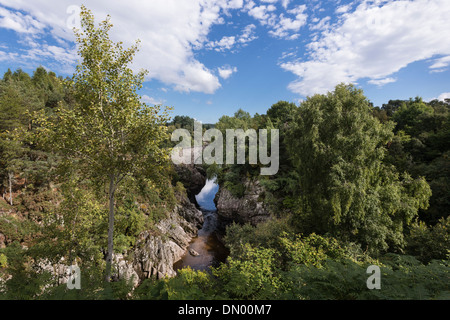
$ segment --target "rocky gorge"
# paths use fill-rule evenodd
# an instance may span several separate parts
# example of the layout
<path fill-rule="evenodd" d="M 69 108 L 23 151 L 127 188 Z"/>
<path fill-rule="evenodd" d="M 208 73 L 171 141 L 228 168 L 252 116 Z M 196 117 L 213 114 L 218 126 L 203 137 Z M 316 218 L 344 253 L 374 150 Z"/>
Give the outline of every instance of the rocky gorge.
<path fill-rule="evenodd" d="M 116 256 L 116 277 L 119 279 L 133 279 L 133 285 L 136 286 L 145 279 L 150 278 L 160 279 L 167 276 L 172 277 L 176 275 L 173 266 L 186 252 L 191 241 L 197 234 L 203 223 L 203 214 L 186 196 L 168 216 L 157 224 L 157 231 L 145 231 L 141 233 L 132 253 L 125 257 L 121 255 Z"/>
<path fill-rule="evenodd" d="M 159 279 L 167 276 L 172 277 L 176 275 L 175 266 L 180 265 L 186 265 L 186 261 L 180 263 L 182 258 L 188 262 L 193 260 L 191 256 L 197 256 L 197 252 L 189 252 L 191 243 L 195 240 L 204 223 L 204 213 L 206 218 L 210 218 L 210 211 L 200 210 L 195 196 L 205 186 L 206 178 L 205 169 L 194 165 L 184 165 L 176 170 L 181 173 L 181 181 L 186 188 L 187 194 L 170 214 L 167 218 L 158 223 L 159 235 L 147 231 L 141 234 L 134 249 L 131 262 L 122 256 L 117 256 L 116 265 L 117 278 L 133 279 L 136 286 L 145 279 L 153 277 Z M 217 220 L 214 224 L 214 228 L 219 228 L 222 233 L 230 222 L 242 223 L 249 223 L 253 225 L 263 222 L 270 218 L 269 212 L 260 198 L 264 190 L 257 180 L 244 179 L 245 191 L 243 197 L 239 198 L 232 195 L 228 189 L 219 185 L 214 200 L 217 210 Z M 213 241 L 215 246 L 217 247 L 217 241 Z M 210 223 L 206 228 L 210 228 Z"/>
<path fill-rule="evenodd" d="M 125 256 L 121 255 L 116 256 L 116 264 L 115 275 L 117 279 L 133 279 L 133 285 L 136 286 L 144 280 L 148 278 L 153 278 L 160 279 L 164 277 L 172 277 L 177 274 L 173 267 L 176 262 L 179 261 L 188 250 L 189 244 L 197 235 L 204 222 L 203 214 L 199 209 L 195 197 L 202 189 L 206 182 L 206 172 L 201 165 L 186 165 L 184 164 L 175 166 L 175 171 L 177 175 L 177 179 L 182 183 L 186 191 L 186 195 L 179 195 L 178 203 L 173 211 L 169 213 L 167 217 L 159 222 L 156 226 L 156 231 L 145 231 L 141 233 L 132 252 Z"/>
<path fill-rule="evenodd" d="M 257 180 L 244 179 L 243 183 L 246 189 L 242 198 L 235 197 L 225 186 L 217 186 L 217 191 L 213 197 L 216 208 L 212 217 L 212 210 L 201 209 L 196 199 L 196 195 L 201 191 L 207 181 L 206 172 L 203 167 L 196 165 L 182 165 L 175 168 L 179 179 L 187 192 L 177 196 L 178 202 L 174 209 L 151 230 L 146 230 L 139 235 L 135 245 L 129 252 L 114 255 L 113 277 L 117 280 L 124 279 L 132 281 L 132 286 L 136 287 L 146 279 L 152 278 L 159 279 L 176 276 L 178 268 L 189 265 L 198 254 L 193 248 L 197 239 L 208 247 L 210 257 L 197 257 L 203 271 L 205 258 L 209 265 L 219 255 L 224 262 L 226 258 L 220 236 L 212 235 L 217 229 L 223 234 L 227 225 L 233 222 L 242 224 L 247 223 L 255 225 L 271 218 L 268 210 L 260 199 L 264 190 Z M 50 271 L 59 279 L 58 283 L 66 283 L 68 279 L 68 267 L 62 263 L 55 267 L 41 262 L 41 269 Z M 214 219 L 209 221 L 204 224 L 205 219 Z"/>

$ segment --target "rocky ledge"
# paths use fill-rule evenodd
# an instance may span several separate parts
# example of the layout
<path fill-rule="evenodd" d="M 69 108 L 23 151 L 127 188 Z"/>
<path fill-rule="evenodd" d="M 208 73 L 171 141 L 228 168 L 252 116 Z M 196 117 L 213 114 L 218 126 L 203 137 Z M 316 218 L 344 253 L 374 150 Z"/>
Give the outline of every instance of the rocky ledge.
<path fill-rule="evenodd" d="M 258 180 L 245 179 L 243 183 L 245 187 L 245 192 L 243 198 L 238 198 L 232 195 L 230 191 L 222 186 L 220 186 L 214 200 L 219 217 L 223 220 L 228 221 L 234 221 L 240 223 L 248 223 L 255 225 L 264 221 L 270 218 L 269 212 L 260 198 L 261 195 L 264 191 L 263 187 L 260 185 Z"/>
<path fill-rule="evenodd" d="M 203 223 L 203 215 L 185 195 L 182 200 L 168 216 L 157 224 L 157 230 L 145 231 L 140 235 L 132 254 L 127 256 L 133 259 L 126 258 L 122 255 L 116 255 L 115 260 L 115 276 L 119 279 L 133 279 L 134 286 L 136 286 L 145 279 L 150 278 L 160 279 L 166 277 L 174 277 L 176 273 L 173 268 L 174 263 L 181 259 L 186 252 L 193 237 L 197 236 L 197 232 Z"/>

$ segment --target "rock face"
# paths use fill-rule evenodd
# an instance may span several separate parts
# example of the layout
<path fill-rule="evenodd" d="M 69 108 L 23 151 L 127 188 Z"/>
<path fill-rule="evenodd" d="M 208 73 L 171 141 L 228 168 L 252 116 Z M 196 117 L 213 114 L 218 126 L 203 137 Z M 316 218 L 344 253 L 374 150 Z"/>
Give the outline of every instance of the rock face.
<path fill-rule="evenodd" d="M 174 263 L 181 259 L 187 251 L 190 243 L 203 225 L 203 214 L 197 207 L 195 197 L 202 189 L 206 182 L 206 171 L 199 165 L 180 165 L 175 167 L 181 181 L 185 187 L 187 195 L 177 195 L 178 203 L 165 219 L 160 220 L 154 229 L 145 231 L 140 234 L 132 251 L 125 254 L 113 254 L 112 280 L 126 279 L 131 280 L 135 288 L 144 280 L 148 278 L 155 278 L 174 277 L 176 273 L 173 268 Z M 47 261 L 39 262 L 39 267 L 50 272 L 59 279 L 59 283 L 66 283 L 68 279 L 67 268 L 62 260 L 61 264 L 53 265 Z M 4 247 L 7 242 L 6 236 L 0 232 L 0 249 Z"/>
<path fill-rule="evenodd" d="M 195 207 L 185 196 L 178 206 L 171 212 L 167 218 L 160 221 L 157 225 L 157 230 L 146 231 L 141 234 L 137 242 L 132 255 L 127 255 L 134 258 L 127 260 L 121 256 L 117 256 L 116 264 L 116 278 L 133 279 L 134 286 L 136 286 L 145 279 L 153 277 L 159 279 L 166 276 L 171 277 L 177 275 L 173 268 L 173 264 L 183 257 L 186 251 L 192 238 L 196 236 L 203 223 L 203 217 L 202 212 Z"/>
<path fill-rule="evenodd" d="M 184 195 L 173 211 L 156 225 L 156 230 L 145 231 L 141 233 L 133 250 L 126 255 L 118 254 L 113 254 L 113 265 L 112 276 L 113 280 L 118 280 L 122 279 L 131 280 L 133 287 L 137 287 L 142 281 L 148 278 L 153 278 L 160 279 L 166 277 L 174 277 L 176 273 L 173 268 L 174 263 L 181 259 L 188 249 L 189 244 L 193 237 L 197 236 L 198 230 L 203 226 L 203 215 L 189 199 Z M 41 261 L 38 266 L 43 270 L 51 272 L 53 276 L 59 279 L 59 283 L 67 283 L 68 279 L 68 268 L 62 260 L 60 264 L 54 265 L 46 261 Z"/>
<path fill-rule="evenodd" d="M 148 278 L 155 278 L 160 279 L 166 277 L 174 277 L 176 273 L 173 268 L 174 263 L 181 259 L 188 249 L 189 244 L 193 237 L 197 236 L 198 230 L 203 226 L 203 215 L 189 199 L 185 195 L 180 198 L 179 203 L 169 215 L 158 223 L 155 230 L 144 231 L 139 237 L 133 251 L 125 255 L 121 254 L 114 254 L 112 276 L 113 280 L 117 280 L 122 279 L 131 280 L 134 288 L 138 286 L 142 281 Z M 41 261 L 38 265 L 42 270 L 51 272 L 56 279 L 57 277 L 59 283 L 67 283 L 68 279 L 68 268 L 62 260 L 58 265 L 53 265 L 47 261 Z"/>
<path fill-rule="evenodd" d="M 183 184 L 186 189 L 187 193 L 189 199 L 192 203 L 197 204 L 195 197 L 202 190 L 205 185 L 206 181 L 206 172 L 201 165 L 189 164 L 182 164 L 174 166 L 179 179 Z"/>
<path fill-rule="evenodd" d="M 264 190 L 257 180 L 251 180 L 247 179 L 244 181 L 245 191 L 244 196 L 241 198 L 234 197 L 229 190 L 223 187 L 219 187 L 219 190 L 214 199 L 219 217 L 223 220 L 228 221 L 233 221 L 241 223 L 249 223 L 255 225 L 270 218 L 270 215 L 267 209 L 259 199 Z"/>

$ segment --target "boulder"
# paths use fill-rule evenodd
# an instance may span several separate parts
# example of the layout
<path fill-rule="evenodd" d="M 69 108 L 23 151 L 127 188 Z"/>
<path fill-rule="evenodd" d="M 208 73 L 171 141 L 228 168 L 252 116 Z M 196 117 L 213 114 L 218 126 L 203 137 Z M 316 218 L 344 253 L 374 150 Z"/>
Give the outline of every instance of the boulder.
<path fill-rule="evenodd" d="M 188 250 L 191 255 L 195 257 L 195 256 L 199 256 L 200 254 L 198 252 L 191 248 L 188 249 L 190 250 Z"/>

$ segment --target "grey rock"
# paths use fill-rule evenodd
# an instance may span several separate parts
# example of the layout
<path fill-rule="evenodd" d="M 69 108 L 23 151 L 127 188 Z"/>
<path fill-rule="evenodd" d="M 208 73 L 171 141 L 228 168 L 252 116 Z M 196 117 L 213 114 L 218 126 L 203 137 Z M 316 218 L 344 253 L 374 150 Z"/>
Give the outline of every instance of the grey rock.
<path fill-rule="evenodd" d="M 159 279 L 166 277 L 174 277 L 176 273 L 173 268 L 174 263 L 181 259 L 184 255 L 193 237 L 197 236 L 198 229 L 203 225 L 203 215 L 188 199 L 184 199 L 167 218 L 158 223 L 155 231 L 146 231 L 141 234 L 136 244 L 133 254 L 134 259 L 132 263 L 134 270 L 138 276 L 139 281 L 153 277 Z"/>
<path fill-rule="evenodd" d="M 199 256 L 200 254 L 198 252 L 191 248 L 189 248 L 189 252 L 192 256 L 196 257 L 194 256 Z"/>
<path fill-rule="evenodd" d="M 219 217 L 225 220 L 229 220 L 241 223 L 250 223 L 253 225 L 263 222 L 270 218 L 270 214 L 268 210 L 260 199 L 261 194 L 264 192 L 264 188 L 260 185 L 258 180 L 251 180 L 246 178 L 243 182 L 245 188 L 245 192 L 243 198 L 238 198 L 232 195 L 230 191 L 220 185 L 219 190 L 214 199 Z"/>
<path fill-rule="evenodd" d="M 186 189 L 187 194 L 189 199 L 191 203 L 197 204 L 195 196 L 201 192 L 206 183 L 206 172 L 201 165 L 189 164 L 181 164 L 175 166 L 175 170 L 181 183 L 183 184 Z"/>

